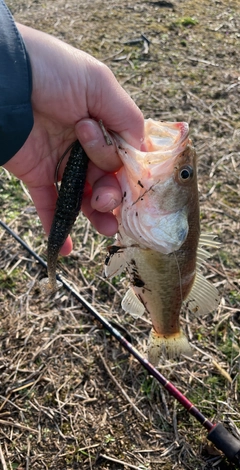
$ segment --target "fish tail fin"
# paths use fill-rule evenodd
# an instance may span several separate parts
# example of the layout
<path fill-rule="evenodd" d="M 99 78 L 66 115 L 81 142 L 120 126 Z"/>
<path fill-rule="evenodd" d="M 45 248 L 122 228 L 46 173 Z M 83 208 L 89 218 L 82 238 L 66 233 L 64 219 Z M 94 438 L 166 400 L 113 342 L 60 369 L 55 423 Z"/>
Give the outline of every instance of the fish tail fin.
<path fill-rule="evenodd" d="M 178 333 L 170 335 L 159 335 L 153 328 L 150 333 L 148 345 L 148 359 L 152 365 L 157 366 L 162 355 L 164 354 L 170 359 L 177 357 L 181 354 L 188 356 L 192 356 L 192 351 L 189 343 L 186 337 L 182 331 L 179 331 Z"/>

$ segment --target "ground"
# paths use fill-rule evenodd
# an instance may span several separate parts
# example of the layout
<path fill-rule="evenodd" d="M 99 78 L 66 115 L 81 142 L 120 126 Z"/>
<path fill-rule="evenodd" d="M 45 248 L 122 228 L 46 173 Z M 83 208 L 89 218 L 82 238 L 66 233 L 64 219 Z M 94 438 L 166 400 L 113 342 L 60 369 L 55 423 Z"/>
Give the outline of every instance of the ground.
<path fill-rule="evenodd" d="M 198 156 L 200 202 L 202 231 L 214 232 L 222 246 L 213 252 L 203 271 L 218 288 L 221 296 L 221 304 L 215 312 L 198 318 L 183 311 L 182 324 L 193 346 L 193 358 L 170 361 L 162 359 L 159 370 L 181 390 L 210 420 L 223 421 L 228 430 L 239 436 L 240 416 L 239 394 L 240 272 L 239 265 L 240 137 L 239 90 L 240 83 L 239 22 L 240 0 L 207 1 L 196 2 L 192 0 L 159 1 L 95 0 L 80 2 L 76 0 L 7 0 L 17 20 L 52 34 L 96 56 L 111 68 L 120 82 L 141 108 L 145 116 L 157 119 L 189 122 L 191 134 Z M 0 363 L 1 378 L 0 391 L 0 460 L 3 470 L 86 469 L 192 470 L 229 469 L 235 468 L 206 440 L 207 433 L 122 347 L 68 292 L 62 289 L 49 298 L 39 293 L 38 280 L 45 276 L 45 270 L 6 231 L 0 228 L 0 332 L 1 340 Z M 73 231 L 74 249 L 71 257 L 59 259 L 58 270 L 72 286 L 114 325 L 118 324 L 140 352 L 145 355 L 150 323 L 148 316 L 136 320 L 122 313 L 120 303 L 129 281 L 125 276 L 109 282 L 103 278 L 103 265 L 107 246 L 112 242 L 96 234 L 85 218 L 80 216 Z M 1 217 L 34 250 L 46 260 L 46 239 L 32 203 L 22 185 L 3 169 L 0 173 L 0 195 Z M 150 43 L 147 49 L 142 33 Z"/>

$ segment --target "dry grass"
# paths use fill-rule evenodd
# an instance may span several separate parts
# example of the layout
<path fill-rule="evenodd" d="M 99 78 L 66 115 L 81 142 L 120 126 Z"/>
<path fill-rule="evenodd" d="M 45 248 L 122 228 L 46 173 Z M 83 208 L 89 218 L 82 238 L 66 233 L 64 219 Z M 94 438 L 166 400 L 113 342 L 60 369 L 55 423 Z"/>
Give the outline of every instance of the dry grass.
<path fill-rule="evenodd" d="M 197 318 L 184 314 L 182 321 L 194 348 L 193 359 L 178 362 L 162 361 L 159 369 L 211 419 L 223 421 L 228 429 L 236 433 L 240 423 L 239 388 L 240 279 L 239 256 L 240 151 L 239 80 L 239 1 L 201 1 L 185 0 L 170 2 L 146 1 L 55 1 L 9 0 L 8 4 L 18 20 L 51 33 L 91 53 L 109 65 L 147 117 L 188 121 L 199 158 L 199 180 L 202 230 L 216 233 L 223 245 L 209 261 L 204 272 L 219 289 L 223 299 L 219 309 L 208 316 Z M 86 469 L 179 469 L 202 470 L 234 468 L 207 441 L 205 431 L 169 396 L 69 294 L 61 289 L 54 297 L 45 298 L 38 291 L 37 282 L 46 273 L 11 237 L 0 230 L 0 329 L 1 341 L 0 364 L 0 460 L 3 470 Z M 108 241 L 97 235 L 81 215 L 73 232 L 74 251 L 71 257 L 59 260 L 59 270 L 109 321 L 117 323 L 129 333 L 134 345 L 144 354 L 151 321 L 146 317 L 136 321 L 121 312 L 120 303 L 128 279 L 117 279 L 110 283 L 102 279 L 102 266 Z M 41 256 L 46 255 L 46 242 L 34 209 L 19 183 L 2 169 L 0 176 L 0 201 L 3 219 Z M 142 43 L 128 43 L 140 37 L 142 33 L 151 41 L 148 52 Z"/>

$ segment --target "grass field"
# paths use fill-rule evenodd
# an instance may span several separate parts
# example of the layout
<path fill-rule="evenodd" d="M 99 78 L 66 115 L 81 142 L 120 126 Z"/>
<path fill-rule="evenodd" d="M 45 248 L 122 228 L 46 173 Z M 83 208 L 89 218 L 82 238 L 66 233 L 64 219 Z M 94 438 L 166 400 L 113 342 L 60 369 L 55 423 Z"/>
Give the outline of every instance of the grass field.
<path fill-rule="evenodd" d="M 213 232 L 221 243 L 219 250 L 212 250 L 212 255 L 202 271 L 219 290 L 222 300 L 217 310 L 201 318 L 183 311 L 182 324 L 193 347 L 193 358 L 176 361 L 161 360 L 159 368 L 209 419 L 224 422 L 227 429 L 240 438 L 240 241 L 239 237 L 240 225 L 240 49 L 240 0 L 209 1 L 177 0 L 173 2 L 97 0 L 88 1 L 70 0 L 8 0 L 7 4 L 18 21 L 45 31 L 99 58 L 113 70 L 119 81 L 141 108 L 146 118 L 188 122 L 198 156 L 200 208 L 202 232 Z M 0 228 L 0 374 L 0 465 L 5 470 L 123 469 L 156 470 L 222 470 L 235 468 L 206 440 L 206 431 L 142 369 L 80 304 L 63 289 L 48 298 L 39 292 L 38 281 L 47 274 L 12 237 Z M 134 319 L 121 310 L 120 303 L 128 285 L 127 276 L 107 281 L 103 278 L 103 265 L 107 246 L 113 242 L 97 234 L 81 214 L 72 233 L 74 248 L 71 256 L 59 259 L 58 271 L 107 319 L 127 332 L 136 348 L 144 355 L 151 325 L 149 317 Z M 1 218 L 41 256 L 46 259 L 46 239 L 32 203 L 24 187 L 12 175 L 0 169 L 0 196 Z M 149 50 L 144 49 L 141 33 L 150 41 Z"/>

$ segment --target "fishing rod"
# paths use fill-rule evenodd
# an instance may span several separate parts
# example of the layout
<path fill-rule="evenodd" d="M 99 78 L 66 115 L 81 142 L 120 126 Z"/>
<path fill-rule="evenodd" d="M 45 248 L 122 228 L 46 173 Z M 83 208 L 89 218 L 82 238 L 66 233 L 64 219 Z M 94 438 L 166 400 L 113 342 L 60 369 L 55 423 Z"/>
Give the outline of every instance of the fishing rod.
<path fill-rule="evenodd" d="M 169 393 L 172 396 L 208 431 L 207 438 L 209 440 L 220 450 L 224 453 L 228 460 L 236 464 L 238 469 L 240 466 L 240 441 L 225 428 L 221 422 L 213 423 L 204 416 L 193 403 L 192 403 L 170 382 L 145 358 L 133 347 L 131 343 L 126 340 L 124 336 L 105 319 L 102 315 L 98 313 L 90 303 L 86 300 L 59 275 L 57 273 L 56 277 L 69 292 L 93 315 L 112 336 L 116 338 L 119 343 L 132 355 L 136 358 L 141 365 L 146 369 L 148 373 L 156 379 Z M 33 250 L 6 224 L 0 219 L 0 224 L 11 236 L 15 238 L 20 245 L 24 248 L 47 270 L 47 263 Z"/>

